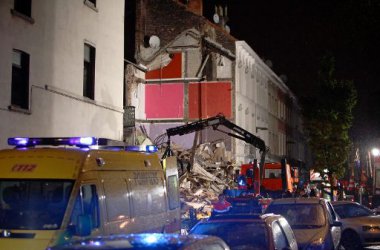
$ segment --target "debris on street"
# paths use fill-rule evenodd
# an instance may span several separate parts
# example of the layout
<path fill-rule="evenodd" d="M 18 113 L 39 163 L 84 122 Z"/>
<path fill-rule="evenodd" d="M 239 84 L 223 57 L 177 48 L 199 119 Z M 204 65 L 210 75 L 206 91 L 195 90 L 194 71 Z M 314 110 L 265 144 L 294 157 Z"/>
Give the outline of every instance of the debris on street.
<path fill-rule="evenodd" d="M 179 182 L 180 192 L 180 196 L 182 207 L 182 220 L 189 220 L 191 216 L 195 216 L 197 220 L 210 216 L 212 209 L 212 203 L 218 199 L 218 195 L 222 193 L 224 189 L 231 189 L 235 187 L 235 170 L 239 169 L 231 158 L 231 152 L 226 151 L 224 142 L 220 140 L 212 142 L 209 142 L 197 145 L 194 149 L 183 149 L 173 143 L 172 142 L 171 149 L 178 159 L 178 165 L 180 176 Z M 165 148 L 160 149 L 164 152 Z"/>

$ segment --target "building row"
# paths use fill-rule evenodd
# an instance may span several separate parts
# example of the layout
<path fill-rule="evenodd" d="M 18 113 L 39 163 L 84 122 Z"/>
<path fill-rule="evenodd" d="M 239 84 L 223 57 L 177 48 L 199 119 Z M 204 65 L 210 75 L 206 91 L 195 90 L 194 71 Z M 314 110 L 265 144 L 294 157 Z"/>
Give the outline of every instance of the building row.
<path fill-rule="evenodd" d="M 239 126 L 264 140 L 269 149 L 267 161 L 278 161 L 285 157 L 295 164 L 307 165 L 308 152 L 302 126 L 301 110 L 296 97 L 279 76 L 255 52 L 247 43 L 231 36 L 225 22 L 228 13 L 219 12 L 218 20 L 211 21 L 203 16 L 202 0 L 177 1 L 173 0 L 95 0 L 73 1 L 47 0 L 5 0 L 0 2 L 0 31 L 3 37 L 0 52 L 0 146 L 7 147 L 7 138 L 18 136 L 38 137 L 61 136 L 89 136 L 104 137 L 136 143 L 143 143 L 140 137 L 142 133 L 152 142 L 159 145 L 165 142 L 165 129 L 221 114 Z M 238 163 L 245 163 L 258 158 L 258 150 L 243 141 L 210 129 L 172 138 L 173 142 L 190 149 L 195 143 L 222 140 L 227 150 Z"/>

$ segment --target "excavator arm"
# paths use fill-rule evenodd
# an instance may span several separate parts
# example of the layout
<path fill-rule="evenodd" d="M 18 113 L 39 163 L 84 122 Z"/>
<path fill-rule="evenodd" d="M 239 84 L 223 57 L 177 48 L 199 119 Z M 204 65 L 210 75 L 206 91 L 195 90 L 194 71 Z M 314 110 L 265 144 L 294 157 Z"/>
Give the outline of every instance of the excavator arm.
<path fill-rule="evenodd" d="M 222 115 L 217 115 L 217 116 L 204 119 L 180 126 L 167 129 L 168 142 L 168 146 L 164 155 L 163 158 L 171 154 L 170 143 L 170 137 L 172 136 L 188 134 L 194 132 L 202 130 L 208 127 L 212 127 L 213 129 L 221 132 L 233 137 L 244 141 L 250 144 L 259 149 L 261 155 L 260 158 L 260 171 L 263 167 L 265 162 L 265 156 L 268 150 L 263 140 L 228 120 Z M 229 132 L 219 129 L 220 126 L 223 126 L 231 130 L 233 132 Z"/>

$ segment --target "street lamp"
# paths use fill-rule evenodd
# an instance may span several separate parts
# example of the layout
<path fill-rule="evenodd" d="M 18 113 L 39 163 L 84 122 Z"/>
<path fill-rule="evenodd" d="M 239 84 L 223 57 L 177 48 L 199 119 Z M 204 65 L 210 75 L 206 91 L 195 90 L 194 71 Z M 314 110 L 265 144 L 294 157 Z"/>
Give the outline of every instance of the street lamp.
<path fill-rule="evenodd" d="M 370 159 L 370 164 L 372 164 L 372 166 L 370 166 L 373 174 L 372 176 L 373 196 L 380 194 L 380 179 L 379 181 L 380 173 L 380 150 L 377 148 L 372 148 L 371 151 L 371 155 L 374 157 L 371 157 L 373 160 Z"/>
<path fill-rule="evenodd" d="M 372 155 L 375 157 L 376 157 L 380 155 L 380 150 L 377 148 L 373 148 L 371 151 Z"/>

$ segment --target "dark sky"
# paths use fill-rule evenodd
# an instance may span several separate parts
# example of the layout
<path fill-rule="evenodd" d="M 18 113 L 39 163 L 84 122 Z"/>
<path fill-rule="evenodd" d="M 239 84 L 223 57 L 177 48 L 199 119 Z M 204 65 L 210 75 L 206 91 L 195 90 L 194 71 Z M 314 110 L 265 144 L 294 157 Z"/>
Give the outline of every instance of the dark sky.
<path fill-rule="evenodd" d="M 245 40 L 259 56 L 265 60 L 271 60 L 273 64 L 272 70 L 278 75 L 286 75 L 288 79 L 286 83 L 297 96 L 307 95 L 308 91 L 312 90 L 319 68 L 320 58 L 328 52 L 335 57 L 336 79 L 353 80 L 358 91 L 358 101 L 352 133 L 355 139 L 380 136 L 380 85 L 378 80 L 380 71 L 380 0 L 347 0 L 343 1 L 335 0 L 267 0 L 263 1 L 249 0 L 204 0 L 204 16 L 211 18 L 216 5 L 227 6 L 229 19 L 228 24 L 232 35 L 239 40 Z"/>

